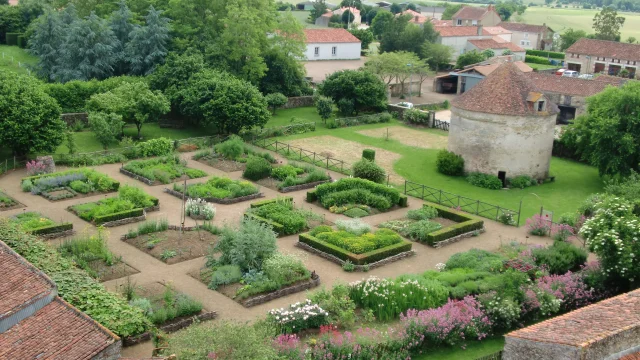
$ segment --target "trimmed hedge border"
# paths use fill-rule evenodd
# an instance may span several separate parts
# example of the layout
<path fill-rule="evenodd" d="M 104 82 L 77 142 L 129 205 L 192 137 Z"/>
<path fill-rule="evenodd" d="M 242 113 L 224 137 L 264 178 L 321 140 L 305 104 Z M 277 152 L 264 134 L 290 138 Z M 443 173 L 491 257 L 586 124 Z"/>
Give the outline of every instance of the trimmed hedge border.
<path fill-rule="evenodd" d="M 344 265 L 345 261 L 335 256 L 317 249 L 305 243 L 299 241 L 294 245 L 306 251 L 342 266 Z M 416 254 L 412 249 L 411 251 L 403 252 L 396 255 L 391 256 L 379 261 L 372 263 L 368 264 L 368 268 L 369 270 L 386 265 L 387 264 L 398 261 Z M 354 265 L 356 271 L 365 271 L 365 266 L 361 265 Z"/>
<path fill-rule="evenodd" d="M 67 231 L 73 229 L 73 223 L 62 223 L 64 224 L 59 224 L 41 227 L 27 231 L 26 232 L 36 235 L 40 236 L 53 234 Z"/>
<path fill-rule="evenodd" d="M 257 221 L 268 225 L 272 227 L 273 231 L 278 235 L 276 236 L 283 236 L 284 234 L 284 226 L 281 224 L 271 220 L 255 215 L 256 214 L 245 213 L 244 215 L 245 219 L 252 219 Z"/>
<path fill-rule="evenodd" d="M 437 245 L 439 243 L 464 234 L 472 233 L 479 230 L 484 229 L 484 221 L 461 211 L 454 210 L 437 204 L 425 204 L 424 207 L 432 207 L 436 209 L 440 217 L 457 222 L 457 224 L 449 226 L 433 232 L 427 235 L 426 243 L 435 247 L 439 247 L 448 244 L 449 242 L 442 245 Z"/>
<path fill-rule="evenodd" d="M 128 218 L 144 216 L 144 208 L 138 208 L 115 213 L 101 216 L 98 216 L 93 219 L 94 224 L 98 225 L 119 220 L 127 219 Z"/>
<path fill-rule="evenodd" d="M 131 223 L 145 220 L 147 212 L 159 211 L 159 200 L 156 198 L 154 198 L 154 204 L 158 204 L 153 206 L 145 208 L 138 208 L 116 213 L 102 216 L 96 218 L 89 222 L 97 226 L 112 227 L 123 225 Z M 78 217 L 80 217 L 74 209 L 71 206 L 66 209 Z M 103 219 L 108 218 L 102 222 L 97 222 L 96 219 Z M 108 219 L 110 218 L 114 218 L 115 220 Z M 131 216 L 124 216 L 129 215 Z"/>
<path fill-rule="evenodd" d="M 444 240 L 438 242 L 433 245 L 434 248 L 438 248 L 457 242 L 467 238 L 475 236 L 477 232 L 478 234 L 483 233 L 486 231 L 484 227 L 478 230 L 475 230 Z"/>
<path fill-rule="evenodd" d="M 214 311 L 209 312 L 205 312 L 197 315 L 190 316 L 179 321 L 178 322 L 162 326 L 159 327 L 159 330 L 169 333 L 177 331 L 187 327 L 196 322 L 211 320 L 216 318 L 218 314 Z M 135 336 L 126 337 L 122 339 L 123 347 L 127 347 L 135 345 L 151 340 L 152 336 L 152 332 L 145 332 L 145 333 Z"/>
<path fill-rule="evenodd" d="M 396 244 L 361 254 L 355 254 L 334 245 L 325 242 L 307 233 L 299 234 L 299 242 L 304 243 L 320 251 L 327 253 L 345 261 L 349 260 L 356 265 L 363 265 L 377 262 L 398 254 L 411 251 L 412 249 L 412 243 L 403 239 L 401 242 Z"/>
<path fill-rule="evenodd" d="M 319 201 L 321 207 L 325 207 L 321 203 L 321 196 L 328 195 L 336 191 L 341 191 L 361 188 L 369 191 L 377 195 L 382 196 L 390 200 L 391 204 L 391 208 L 381 212 L 390 211 L 393 206 L 397 205 L 401 207 L 408 207 L 408 196 L 399 192 L 399 191 L 368 180 L 357 178 L 343 178 L 333 182 L 320 185 L 313 190 L 307 192 L 306 201 L 309 202 Z"/>
<path fill-rule="evenodd" d="M 330 178 L 331 179 L 320 181 L 303 184 L 286 187 L 282 188 L 277 190 L 282 193 L 286 193 L 301 190 L 312 188 L 325 183 L 331 182 L 334 181 Z"/>
<path fill-rule="evenodd" d="M 120 169 L 120 173 L 121 173 L 136 180 L 140 181 L 150 186 L 154 186 L 154 181 L 152 181 L 142 176 L 133 173 L 121 167 Z"/>
<path fill-rule="evenodd" d="M 255 199 L 264 197 L 264 193 L 258 192 L 260 193 L 240 197 L 234 198 L 225 199 L 213 198 L 202 198 L 207 202 L 219 204 L 227 205 Z M 178 198 L 182 199 L 183 193 L 174 190 L 166 187 L 163 191 Z M 186 199 L 194 199 L 188 196 L 185 196 Z"/>
<path fill-rule="evenodd" d="M 272 292 L 263 295 L 259 295 L 240 301 L 241 304 L 245 307 L 251 307 L 265 303 L 281 297 L 288 296 L 288 295 L 306 290 L 316 287 L 320 284 L 320 276 L 313 272 L 311 278 L 300 284 L 288 286 Z"/>
<path fill-rule="evenodd" d="M 282 201 L 289 201 L 293 202 L 293 198 L 291 197 L 282 197 L 284 198 L 268 199 L 267 199 L 255 202 L 251 204 L 250 205 L 251 208 L 257 208 L 270 204 Z"/>

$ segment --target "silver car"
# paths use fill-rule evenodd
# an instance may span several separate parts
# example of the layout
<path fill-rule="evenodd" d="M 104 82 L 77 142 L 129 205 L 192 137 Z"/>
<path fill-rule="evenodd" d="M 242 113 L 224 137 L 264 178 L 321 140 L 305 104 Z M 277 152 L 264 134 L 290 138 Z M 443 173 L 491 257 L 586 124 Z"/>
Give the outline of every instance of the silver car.
<path fill-rule="evenodd" d="M 564 77 L 577 77 L 581 74 L 579 72 L 571 70 L 565 70 L 562 75 Z"/>

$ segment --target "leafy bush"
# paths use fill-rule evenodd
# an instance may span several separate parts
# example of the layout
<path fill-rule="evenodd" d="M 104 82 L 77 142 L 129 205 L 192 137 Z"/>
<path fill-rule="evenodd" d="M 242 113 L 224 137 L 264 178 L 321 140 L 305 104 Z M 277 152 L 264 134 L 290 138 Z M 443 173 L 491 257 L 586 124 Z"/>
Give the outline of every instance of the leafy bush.
<path fill-rule="evenodd" d="M 318 328 L 322 325 L 327 324 L 329 313 L 308 299 L 306 301 L 293 304 L 285 309 L 273 309 L 268 312 L 267 321 L 275 327 L 278 334 L 286 334 L 297 333 L 303 330 L 312 328 Z"/>
<path fill-rule="evenodd" d="M 291 201 L 276 201 L 259 207 L 255 207 L 249 210 L 250 214 L 255 215 L 261 218 L 267 219 L 281 225 L 280 235 L 291 235 L 302 231 L 307 228 L 307 222 L 309 217 L 314 217 L 311 212 L 295 209 Z"/>
<path fill-rule="evenodd" d="M 250 180 L 256 181 L 264 178 L 269 177 L 272 171 L 271 165 L 266 159 L 261 157 L 251 156 L 247 161 L 245 169 L 242 176 Z"/>
<path fill-rule="evenodd" d="M 499 190 L 503 188 L 502 182 L 497 176 L 476 172 L 467 175 L 466 180 L 472 185 L 488 189 L 495 190 Z"/>
<path fill-rule="evenodd" d="M 169 139 L 161 137 L 138 143 L 136 146 L 137 150 L 142 157 L 159 156 L 164 156 L 168 155 L 172 153 L 174 149 L 173 145 L 173 141 Z"/>
<path fill-rule="evenodd" d="M 429 120 L 429 116 L 428 112 L 417 110 L 419 109 L 406 109 L 402 115 L 402 120 L 409 123 L 413 124 L 424 125 L 428 125 Z"/>
<path fill-rule="evenodd" d="M 305 170 L 289 165 L 284 165 L 282 166 L 273 168 L 271 174 L 272 177 L 278 180 L 283 181 L 288 177 L 295 177 Z"/>
<path fill-rule="evenodd" d="M 240 267 L 236 265 L 224 265 L 217 268 L 212 275 L 208 287 L 215 290 L 221 285 L 227 285 L 238 282 L 242 279 L 242 273 Z"/>
<path fill-rule="evenodd" d="M 245 219 L 238 230 L 227 227 L 224 228 L 218 242 L 213 249 L 212 253 L 207 257 L 207 262 L 208 266 L 217 265 L 238 265 L 244 272 L 253 269 L 261 269 L 263 261 L 272 255 L 276 250 L 276 235 L 270 227 L 260 222 L 249 219 Z M 217 253 L 221 253 L 220 257 L 216 259 L 213 255 Z"/>
<path fill-rule="evenodd" d="M 399 204 L 401 197 L 399 192 L 395 189 L 363 179 L 355 178 L 344 178 L 332 183 L 321 184 L 313 191 L 308 193 L 308 201 L 314 201 L 309 199 L 317 197 L 325 208 L 329 208 L 332 206 L 340 206 L 348 204 L 357 204 L 370 206 L 381 211 L 385 211 L 395 204 Z"/>
<path fill-rule="evenodd" d="M 216 213 L 216 208 L 211 204 L 202 199 L 188 199 L 185 206 L 185 211 L 186 215 L 191 217 L 198 216 L 202 216 L 206 220 L 212 220 Z"/>
<path fill-rule="evenodd" d="M 314 227 L 310 232 L 310 233 L 313 237 L 314 236 L 324 232 L 332 232 L 333 230 L 330 226 L 326 225 L 321 225 Z"/>
<path fill-rule="evenodd" d="M 337 108 L 341 115 L 346 116 L 351 116 L 353 113 L 355 109 L 355 105 L 353 100 L 342 98 L 336 103 Z"/>
<path fill-rule="evenodd" d="M 158 200 L 148 195 L 138 188 L 126 185 L 120 188 L 118 197 L 102 199 L 96 202 L 74 205 L 71 208 L 79 217 L 87 221 L 98 221 L 98 218 L 103 222 L 116 220 L 129 217 L 142 215 L 142 209 L 150 206 L 157 205 Z"/>
<path fill-rule="evenodd" d="M 317 182 L 329 180 L 331 179 L 329 175 L 325 172 L 319 169 L 314 169 L 309 172 L 303 177 L 288 177 L 282 182 L 278 185 L 279 190 L 283 188 L 293 186 Z"/>
<path fill-rule="evenodd" d="M 503 262 L 507 259 L 498 254 L 484 250 L 476 249 L 471 249 L 471 250 L 454 254 L 449 259 L 446 263 L 446 269 L 452 269 L 461 268 L 472 269 L 477 271 L 500 272 L 503 268 Z"/>
<path fill-rule="evenodd" d="M 525 62 L 530 63 L 546 65 L 550 65 L 551 64 L 550 60 L 545 57 L 536 56 L 532 55 L 526 55 L 525 58 Z"/>
<path fill-rule="evenodd" d="M 381 183 L 385 182 L 386 174 L 385 170 L 374 162 L 364 158 L 353 164 L 352 169 L 352 173 L 354 177 L 360 178 L 372 181 L 377 183 Z"/>
<path fill-rule="evenodd" d="M 445 175 L 454 176 L 460 176 L 464 175 L 464 160 L 461 156 L 449 151 L 442 149 L 444 150 L 439 151 L 437 157 L 436 161 L 437 171 Z"/>
<path fill-rule="evenodd" d="M 422 207 L 423 208 L 413 210 L 409 210 L 407 213 L 407 218 L 414 220 L 429 220 L 434 218 L 438 216 L 438 212 L 436 208 L 426 205 Z"/>
<path fill-rule="evenodd" d="M 512 329 L 520 322 L 521 310 L 518 302 L 511 298 L 505 296 L 494 291 L 478 296 L 478 300 L 482 305 L 494 328 L 505 330 Z"/>
<path fill-rule="evenodd" d="M 369 215 L 368 211 L 358 207 L 353 207 L 343 212 L 342 214 L 351 218 L 359 218 L 364 217 Z"/>
<path fill-rule="evenodd" d="M 235 160 L 239 157 L 244 153 L 244 143 L 240 137 L 236 135 L 231 135 L 229 139 L 215 146 L 215 151 L 220 154 L 225 158 L 231 160 Z"/>
<path fill-rule="evenodd" d="M 526 51 L 526 55 L 530 55 L 538 57 L 547 57 L 557 59 L 564 60 L 565 56 L 565 53 L 561 52 L 556 52 L 540 50 L 527 49 Z"/>
<path fill-rule="evenodd" d="M 354 235 L 359 236 L 371 232 L 371 226 L 359 219 L 344 220 L 340 219 L 336 221 L 336 227 L 340 230 L 345 231 Z"/>
<path fill-rule="evenodd" d="M 550 235 L 552 223 L 551 220 L 538 214 L 537 214 L 532 217 L 526 220 L 526 225 L 530 234 L 538 236 L 545 236 Z"/>
<path fill-rule="evenodd" d="M 425 220 L 419 220 L 408 225 L 407 231 L 407 235 L 410 239 L 423 242 L 427 241 L 428 238 L 427 235 L 442 228 L 442 225 L 438 223 Z"/>
<path fill-rule="evenodd" d="M 587 252 L 567 242 L 555 241 L 551 246 L 544 248 L 533 248 L 533 255 L 535 259 L 536 265 L 540 266 L 545 265 L 551 274 L 564 274 L 568 271 L 574 271 L 578 270 L 585 264 L 587 257 Z"/>
<path fill-rule="evenodd" d="M 256 194 L 259 192 L 259 188 L 250 182 L 245 180 L 234 180 L 224 177 L 212 177 L 205 183 L 199 183 L 187 185 L 186 195 L 192 198 L 198 198 L 207 199 L 211 198 L 216 199 L 228 199 L 246 196 Z M 178 184 L 173 185 L 174 190 L 180 192 L 184 192 L 184 185 Z"/>
<path fill-rule="evenodd" d="M 191 178 L 197 178 L 206 176 L 205 172 L 200 170 L 188 168 L 183 160 L 181 160 L 179 156 L 169 156 L 167 157 L 157 158 L 145 160 L 135 160 L 126 164 L 123 168 L 128 171 L 152 181 L 158 181 L 164 184 L 167 184 L 185 175 Z"/>
<path fill-rule="evenodd" d="M 362 153 L 362 158 L 373 162 L 374 160 L 375 162 L 375 150 L 369 149 L 364 149 Z"/>
<path fill-rule="evenodd" d="M 530 177 L 526 175 L 520 175 L 513 178 L 509 179 L 508 180 L 509 185 L 514 188 L 518 188 L 523 189 L 527 187 L 532 186 L 536 184 L 536 181 Z"/>
<path fill-rule="evenodd" d="M 300 259 L 295 256 L 276 252 L 264 261 L 262 269 L 267 277 L 271 280 L 283 285 L 292 283 L 310 276 L 310 274 Z"/>
<path fill-rule="evenodd" d="M 315 237 L 327 243 L 331 244 L 355 254 L 362 254 L 396 244 L 401 243 L 402 239 L 398 234 L 388 229 L 381 229 L 373 233 L 366 233 L 359 235 L 354 234 L 344 230 L 320 233 Z"/>

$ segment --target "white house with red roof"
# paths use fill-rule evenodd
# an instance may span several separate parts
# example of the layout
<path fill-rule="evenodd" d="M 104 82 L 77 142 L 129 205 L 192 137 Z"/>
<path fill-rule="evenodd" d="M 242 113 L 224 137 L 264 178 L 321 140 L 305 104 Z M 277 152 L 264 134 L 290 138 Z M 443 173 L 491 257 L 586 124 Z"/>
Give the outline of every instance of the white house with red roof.
<path fill-rule="evenodd" d="M 345 29 L 341 28 L 329 28 L 325 29 L 304 29 L 306 40 L 305 60 L 309 61 L 326 60 L 359 60 L 361 53 L 361 41 Z"/>

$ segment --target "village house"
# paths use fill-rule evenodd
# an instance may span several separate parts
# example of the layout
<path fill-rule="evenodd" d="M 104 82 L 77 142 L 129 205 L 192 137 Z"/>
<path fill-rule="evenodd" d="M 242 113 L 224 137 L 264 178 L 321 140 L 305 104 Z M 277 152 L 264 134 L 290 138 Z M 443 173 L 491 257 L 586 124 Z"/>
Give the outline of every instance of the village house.
<path fill-rule="evenodd" d="M 467 41 L 467 45 L 464 52 L 473 51 L 482 52 L 486 50 L 490 50 L 494 52 L 494 56 L 507 55 L 512 55 L 515 60 L 525 60 L 526 50 L 506 40 L 499 36 L 495 36 L 489 39 L 472 39 Z"/>
<path fill-rule="evenodd" d="M 512 32 L 505 29 L 500 25 L 496 26 L 485 26 L 483 27 L 484 31 L 485 31 L 490 34 L 498 37 L 506 41 L 511 42 L 512 40 Z"/>
<path fill-rule="evenodd" d="M 553 30 L 544 24 L 542 25 L 535 25 L 520 23 L 503 22 L 499 25 L 512 33 L 512 37 L 511 41 L 515 44 L 525 49 L 544 50 L 550 50 L 553 45 Z"/>
<path fill-rule="evenodd" d="M 315 25 L 319 26 L 328 27 L 331 17 L 335 15 L 340 16 L 341 20 L 344 12 L 348 10 L 352 15 L 350 23 L 357 24 L 361 23 L 361 16 L 360 12 L 357 8 L 353 7 L 343 7 L 332 11 L 328 9 L 325 13 L 318 17 L 315 22 Z"/>
<path fill-rule="evenodd" d="M 552 360 L 561 359 L 565 360 L 610 359 L 635 360 L 640 359 L 640 290 L 635 290 L 573 311 L 507 334 L 505 336 L 505 346 L 501 359 L 510 360 Z"/>
<path fill-rule="evenodd" d="M 326 29 L 305 29 L 306 43 L 305 60 L 309 61 L 324 60 L 359 60 L 361 53 L 361 41 L 344 28 L 328 28 Z"/>
<path fill-rule="evenodd" d="M 453 48 L 452 60 L 456 60 L 458 56 L 459 56 L 465 52 L 467 47 L 467 43 L 469 40 L 490 39 L 494 36 L 488 32 L 481 26 L 434 26 L 435 30 L 439 32 L 437 40 L 438 43 L 449 46 Z"/>
<path fill-rule="evenodd" d="M 492 4 L 487 7 L 464 6 L 452 16 L 454 26 L 476 26 L 480 25 L 487 26 L 493 26 L 498 25 L 501 21 L 500 15 L 499 15 Z"/>
<path fill-rule="evenodd" d="M 439 93 L 451 93 L 459 95 L 471 89 L 505 62 L 513 62 L 522 72 L 529 73 L 534 70 L 522 61 L 514 61 L 512 56 L 497 56 L 477 64 L 467 66 L 462 70 L 451 72 L 447 74 L 435 77 L 433 83 L 433 91 Z"/>
<path fill-rule="evenodd" d="M 428 17 L 418 12 L 408 9 L 398 14 L 398 16 L 412 16 L 409 20 L 410 23 L 415 24 L 421 27 L 425 24 L 424 23 L 429 21 Z"/>
<path fill-rule="evenodd" d="M 4 242 L 0 241 L 0 262 L 3 272 L 0 278 L 0 359 L 77 359 L 114 360 L 119 358 L 122 344 L 119 337 L 59 297 L 56 284 L 47 276 L 7 246 Z"/>
<path fill-rule="evenodd" d="M 581 38 L 566 50 L 565 55 L 565 66 L 568 70 L 572 70 L 587 74 L 596 73 L 602 73 L 610 75 L 617 75 L 621 70 L 626 69 L 629 73 L 629 78 L 635 78 L 637 67 L 640 66 L 640 45 L 611 41 Z"/>

